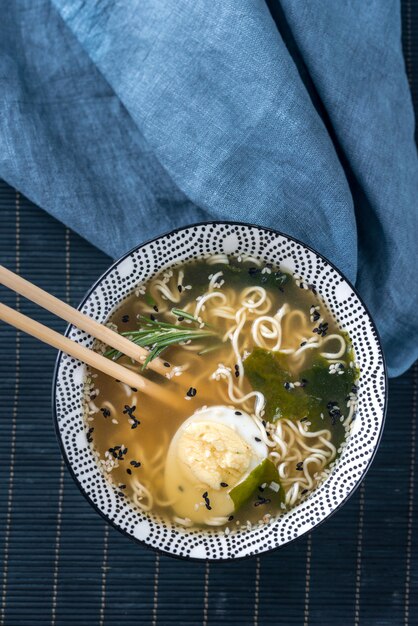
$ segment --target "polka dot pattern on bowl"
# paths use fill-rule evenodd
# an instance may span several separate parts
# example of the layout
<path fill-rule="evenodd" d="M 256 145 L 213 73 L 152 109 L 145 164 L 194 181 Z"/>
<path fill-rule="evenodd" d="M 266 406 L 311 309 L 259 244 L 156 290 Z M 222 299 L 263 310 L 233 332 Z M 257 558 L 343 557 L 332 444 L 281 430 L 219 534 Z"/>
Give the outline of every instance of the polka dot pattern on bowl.
<path fill-rule="evenodd" d="M 250 225 L 226 223 L 206 223 L 177 230 L 140 246 L 115 263 L 95 285 L 81 305 L 81 310 L 103 323 L 125 297 L 138 285 L 162 269 L 176 263 L 219 253 L 237 254 L 244 253 L 278 265 L 298 275 L 302 286 L 314 286 L 343 328 L 350 333 L 361 374 L 359 385 L 358 406 L 354 428 L 346 447 L 327 481 L 298 506 L 268 525 L 228 535 L 215 530 L 188 530 L 169 526 L 156 516 L 142 513 L 108 482 L 99 469 L 87 439 L 83 419 L 82 403 L 85 366 L 64 354 L 59 354 L 54 382 L 54 401 L 57 432 L 65 459 L 80 489 L 97 510 L 120 531 L 148 546 L 172 555 L 188 558 L 219 560 L 239 558 L 265 552 L 284 545 L 311 530 L 323 521 L 343 503 L 361 481 L 375 453 L 383 427 L 386 401 L 386 372 L 382 352 L 376 330 L 360 298 L 339 272 L 317 253 L 291 238 L 277 232 Z M 71 326 L 66 334 L 89 348 L 93 338 Z"/>

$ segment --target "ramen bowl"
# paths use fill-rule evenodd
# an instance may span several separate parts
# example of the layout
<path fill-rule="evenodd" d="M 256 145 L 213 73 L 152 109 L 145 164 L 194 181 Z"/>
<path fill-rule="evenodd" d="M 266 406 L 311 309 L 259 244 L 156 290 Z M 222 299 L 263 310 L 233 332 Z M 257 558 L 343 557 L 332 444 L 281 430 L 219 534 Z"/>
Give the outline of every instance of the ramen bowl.
<path fill-rule="evenodd" d="M 211 222 L 181 228 L 138 246 L 113 264 L 91 288 L 79 307 L 82 312 L 102 323 L 106 322 L 111 314 L 136 287 L 163 269 L 175 264 L 218 254 L 236 255 L 245 254 L 284 269 L 298 278 L 301 288 L 309 284 L 319 293 L 327 309 L 332 312 L 340 327 L 349 333 L 360 372 L 355 420 L 348 440 L 327 479 L 301 503 L 266 524 L 227 534 L 218 529 L 184 528 L 169 523 L 156 514 L 141 511 L 108 480 L 98 465 L 83 416 L 83 400 L 86 366 L 63 353 L 58 355 L 53 384 L 53 408 L 57 435 L 66 464 L 80 490 L 97 512 L 118 530 L 140 544 L 171 556 L 201 560 L 232 560 L 259 554 L 282 547 L 312 530 L 342 506 L 360 484 L 372 461 L 379 443 L 385 419 L 387 379 L 385 363 L 376 328 L 364 304 L 354 288 L 334 266 L 317 252 L 291 237 L 276 231 L 248 224 L 221 222 Z M 92 347 L 94 338 L 70 325 L 66 333 L 70 338 L 88 347 Z"/>

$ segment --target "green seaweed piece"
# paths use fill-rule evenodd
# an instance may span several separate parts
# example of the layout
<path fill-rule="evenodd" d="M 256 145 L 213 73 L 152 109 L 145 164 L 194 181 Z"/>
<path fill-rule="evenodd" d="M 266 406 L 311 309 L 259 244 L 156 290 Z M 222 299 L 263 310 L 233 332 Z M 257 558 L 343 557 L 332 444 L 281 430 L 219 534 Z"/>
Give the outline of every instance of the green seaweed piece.
<path fill-rule="evenodd" d="M 228 285 L 231 281 L 235 285 L 251 286 L 255 285 L 273 289 L 282 289 L 285 284 L 291 280 L 291 276 L 277 268 L 271 268 L 271 273 L 261 273 L 263 267 L 259 268 L 246 263 L 236 265 L 237 261 L 233 260 L 229 265 L 224 265 L 216 271 L 223 271 L 223 278 Z"/>
<path fill-rule="evenodd" d="M 237 510 L 250 499 L 258 487 L 265 483 L 276 482 L 279 486 L 279 490 L 276 492 L 267 486 L 265 491 L 268 491 L 267 497 L 273 501 L 279 507 L 284 500 L 284 491 L 282 487 L 277 469 L 271 460 L 265 458 L 246 478 L 232 489 L 229 494 L 234 503 L 235 510 Z"/>
<path fill-rule="evenodd" d="M 358 371 L 346 364 L 341 374 L 329 374 L 329 363 L 322 357 L 318 357 L 310 368 L 302 372 L 300 377 L 308 381 L 304 390 L 311 399 L 315 397 L 316 401 L 312 401 L 307 417 L 310 423 L 309 430 L 314 431 L 324 428 L 332 428 L 333 440 L 342 440 L 345 435 L 344 427 L 339 415 L 338 408 L 344 417 L 348 414 L 347 403 L 347 398 L 358 378 Z M 334 405 L 336 411 L 329 405 Z"/>
<path fill-rule="evenodd" d="M 156 302 L 149 292 L 147 290 L 145 294 L 144 293 L 144 298 L 148 306 L 152 307 L 156 306 Z"/>
<path fill-rule="evenodd" d="M 262 392 L 266 401 L 264 419 L 273 423 L 281 418 L 300 419 L 307 416 L 310 408 L 310 399 L 301 386 L 290 390 L 285 388 L 285 384 L 292 381 L 293 377 L 287 369 L 286 356 L 259 348 L 254 348 L 250 355 L 244 360 L 244 371 L 253 389 Z"/>
<path fill-rule="evenodd" d="M 333 427 L 333 438 L 339 439 L 344 436 L 344 428 L 338 413 L 338 408 L 343 415 L 347 414 L 347 398 L 358 377 L 358 371 L 346 364 L 341 373 L 330 374 L 328 361 L 322 357 L 317 357 L 311 367 L 301 372 L 298 376 L 299 381 L 303 381 L 303 386 L 287 389 L 285 384 L 292 381 L 294 377 L 289 372 L 287 368 L 287 356 L 260 348 L 255 348 L 244 362 L 244 371 L 253 389 L 260 391 L 264 394 L 266 402 L 264 419 L 274 422 L 282 418 L 297 420 L 306 418 L 310 431 Z"/>

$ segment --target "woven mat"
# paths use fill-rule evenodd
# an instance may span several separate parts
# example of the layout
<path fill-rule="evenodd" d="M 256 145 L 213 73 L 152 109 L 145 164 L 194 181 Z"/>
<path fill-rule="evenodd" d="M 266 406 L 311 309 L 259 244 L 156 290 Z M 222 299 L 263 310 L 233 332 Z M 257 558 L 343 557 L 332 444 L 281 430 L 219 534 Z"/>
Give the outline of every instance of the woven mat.
<path fill-rule="evenodd" d="M 138 546 L 105 524 L 86 502 L 63 466 L 52 425 L 51 410 L 51 381 L 56 353 L 51 349 L 0 324 L 0 624 L 8 625 L 67 624 L 92 625 L 239 624 L 392 626 L 400 624 L 418 624 L 418 496 L 416 431 L 418 390 L 418 364 L 402 377 L 391 381 L 388 418 L 380 449 L 365 482 L 344 508 L 312 534 L 275 553 L 237 563 L 215 564 L 194 564 L 159 556 Z M 109 264 L 109 259 L 5 184 L 0 182 L 0 262 L 76 306 L 90 285 Z M 414 82 L 414 69 L 418 71 L 418 6 L 406 1 L 403 6 L 405 58 L 414 99 L 418 104 L 418 81 Z M 27 302 L 0 288 L 0 300 L 63 332 L 64 324 Z"/>

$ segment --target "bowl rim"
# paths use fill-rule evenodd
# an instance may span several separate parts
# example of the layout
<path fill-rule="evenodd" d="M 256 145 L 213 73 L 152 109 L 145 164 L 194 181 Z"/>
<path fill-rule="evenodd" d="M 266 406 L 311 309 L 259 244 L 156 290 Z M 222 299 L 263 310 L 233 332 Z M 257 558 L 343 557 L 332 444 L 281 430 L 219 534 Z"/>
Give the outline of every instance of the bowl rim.
<path fill-rule="evenodd" d="M 379 431 L 375 446 L 359 479 L 345 498 L 322 519 L 311 528 L 292 538 L 282 545 L 278 545 L 259 553 L 213 559 L 209 558 L 192 557 L 180 554 L 175 554 L 160 547 L 151 545 L 129 533 L 114 522 L 96 505 L 88 494 L 83 488 L 74 471 L 66 453 L 59 428 L 56 398 L 58 374 L 63 352 L 59 350 L 55 363 L 52 380 L 52 392 L 51 396 L 53 425 L 61 454 L 72 478 L 83 496 L 98 514 L 110 525 L 124 536 L 143 547 L 155 553 L 184 561 L 207 563 L 223 563 L 241 561 L 272 553 L 282 549 L 312 533 L 345 505 L 364 481 L 379 449 L 385 425 L 388 405 L 388 374 L 385 356 L 380 335 L 369 309 L 355 287 L 340 269 L 326 257 L 309 245 L 294 237 L 276 229 L 251 223 L 231 220 L 207 220 L 181 226 L 150 238 L 133 247 L 113 262 L 99 277 L 86 292 L 77 307 L 80 311 L 90 296 L 105 278 L 122 262 L 135 252 L 156 241 L 194 227 L 216 225 L 243 226 L 269 232 L 292 241 L 313 253 L 336 271 L 356 295 L 369 319 L 372 328 L 375 334 L 376 342 L 382 361 L 384 380 L 384 403 Z M 69 323 L 65 331 L 64 336 L 68 337 L 74 325 Z"/>

